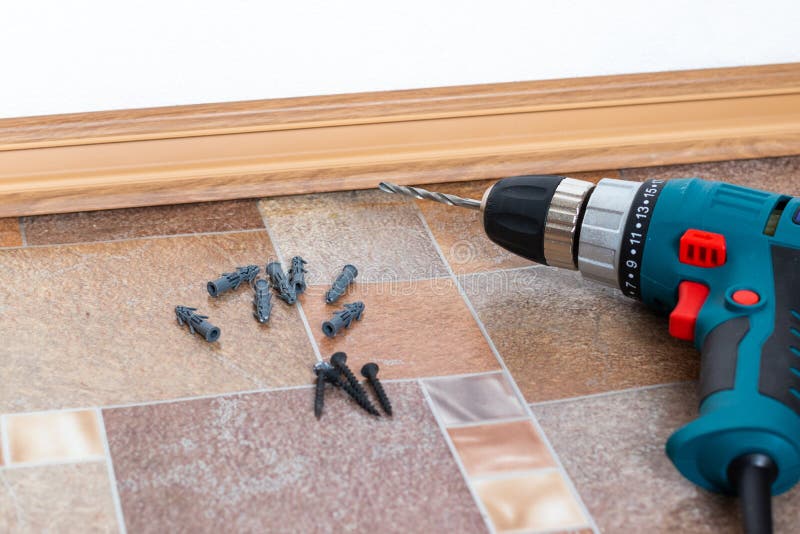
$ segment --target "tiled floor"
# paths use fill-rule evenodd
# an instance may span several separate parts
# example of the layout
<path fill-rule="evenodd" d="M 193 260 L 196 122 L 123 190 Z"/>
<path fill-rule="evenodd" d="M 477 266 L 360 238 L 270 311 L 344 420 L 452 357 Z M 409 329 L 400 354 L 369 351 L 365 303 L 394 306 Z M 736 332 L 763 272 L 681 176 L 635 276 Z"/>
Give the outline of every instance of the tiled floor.
<path fill-rule="evenodd" d="M 228 531 L 331 532 L 380 530 L 390 532 L 736 532 L 735 508 L 728 499 L 703 492 L 682 479 L 662 452 L 666 436 L 694 415 L 698 356 L 690 346 L 668 337 L 665 320 L 611 291 L 584 281 L 576 274 L 532 265 L 499 249 L 484 237 L 477 213 L 370 191 L 326 194 L 0 220 L 0 532 L 211 532 Z M 252 319 L 252 291 L 246 287 L 215 299 L 207 296 L 205 282 L 239 265 L 289 259 L 298 253 L 308 260 L 308 291 L 293 308 L 276 299 L 268 326 Z M 322 419 L 312 416 L 314 363 L 341 349 L 356 372 L 367 361 L 376 361 L 396 415 L 377 418 L 363 413 L 340 391 L 328 387 Z M 799 157 L 588 173 L 583 179 L 701 176 L 800 194 Z M 195 306 L 223 331 L 219 343 L 209 344 L 176 324 L 172 308 L 178 304 Z M 319 327 L 344 301 L 365 301 L 365 316 L 335 338 L 326 338 Z M 800 521 L 800 489 L 775 499 L 777 532 L 791 532 Z M 325 305 L 322 294 L 346 262 L 359 267 L 358 279 L 336 306 Z M 437 190 L 479 197 L 489 182 L 437 185 Z"/>

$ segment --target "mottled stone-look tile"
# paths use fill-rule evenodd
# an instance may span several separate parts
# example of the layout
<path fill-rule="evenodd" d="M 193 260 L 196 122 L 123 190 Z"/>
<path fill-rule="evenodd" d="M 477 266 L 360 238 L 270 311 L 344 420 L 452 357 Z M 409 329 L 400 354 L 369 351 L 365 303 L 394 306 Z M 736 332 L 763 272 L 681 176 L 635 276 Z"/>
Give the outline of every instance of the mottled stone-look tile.
<path fill-rule="evenodd" d="M 579 528 L 587 526 L 588 522 L 562 476 L 555 469 L 541 472 L 534 472 L 526 475 L 495 480 L 481 480 L 473 482 L 477 492 L 485 506 L 497 531 L 502 532 L 526 530 L 549 530 Z"/>
<path fill-rule="evenodd" d="M 457 275 L 477 272 L 528 266 L 531 262 L 507 251 L 490 241 L 483 228 L 482 215 L 479 211 L 448 207 L 434 202 L 417 200 L 418 205 L 439 245 L 453 270 Z M 487 188 L 496 181 L 486 181 L 462 182 L 430 185 L 431 190 L 480 200 Z M 619 171 L 606 171 L 604 172 L 570 174 L 571 177 L 595 182 L 602 178 L 619 178 Z"/>
<path fill-rule="evenodd" d="M 409 378 L 478 372 L 499 369 L 499 364 L 451 278 L 443 278 L 383 284 L 356 282 L 336 304 L 326 305 L 324 297 L 327 286 L 311 286 L 300 299 L 323 356 L 339 351 L 347 352 L 352 367 L 359 370 L 364 363 L 374 361 L 380 365 L 380 378 Z M 320 326 L 346 303 L 360 300 L 366 304 L 361 321 L 356 321 L 333 338 L 325 337 Z"/>
<path fill-rule="evenodd" d="M 53 412 L 5 416 L 10 455 L 9 463 L 60 461 L 75 461 L 104 455 L 100 426 L 96 412 L 92 410 L 83 411 Z"/>
<path fill-rule="evenodd" d="M 110 533 L 118 531 L 107 468 L 105 462 L 86 462 L 77 464 L 57 465 L 0 470 L 0 532 L 9 533 L 40 532 L 77 533 Z"/>
<path fill-rule="evenodd" d="M 247 287 L 213 300 L 206 291 L 206 281 L 238 265 L 256 262 L 261 265 L 275 254 L 265 231 L 77 245 L 0 250 L 0 340 L 0 374 L 4 382 L 0 392 L 0 412 L 36 411 L 49 408 L 95 406 L 245 390 L 266 387 L 309 383 L 315 355 L 296 308 L 276 302 L 269 325 L 259 325 L 252 316 L 252 293 Z M 195 306 L 223 331 L 219 342 L 210 344 L 177 324 L 173 309 L 177 304 Z"/>
<path fill-rule="evenodd" d="M 435 410 L 444 425 L 452 425 L 509 418 L 522 417 L 526 415 L 524 408 L 519 402 L 512 388 L 501 372 L 483 375 L 433 379 L 424 382 L 427 391 L 431 398 Z"/>
<path fill-rule="evenodd" d="M 625 297 L 616 289 L 607 288 L 583 279 L 579 273 L 540 266 L 526 269 L 462 276 L 462 284 L 510 371 L 529 402 L 572 397 L 639 386 L 693 379 L 698 374 L 699 356 L 691 344 L 673 339 L 668 333 L 667 319 L 656 315 L 641 304 Z"/>
<path fill-rule="evenodd" d="M 800 156 L 726 161 L 718 162 L 628 169 L 622 170 L 623 178 L 630 180 L 637 180 L 641 181 L 652 178 L 661 179 L 695 177 L 711 180 L 728 182 L 754 188 L 792 195 L 800 195 Z"/>
<path fill-rule="evenodd" d="M 683 478 L 664 453 L 665 442 L 672 432 L 696 417 L 697 401 L 694 384 L 685 384 L 533 406 L 534 412 L 590 512 L 603 532 L 675 532 L 698 533 L 738 532 L 739 515 L 732 499 L 702 490 Z M 774 499 L 775 530 L 779 533 L 795 532 L 800 520 L 800 489 L 795 489 Z"/>
<path fill-rule="evenodd" d="M 100 211 L 47 215 L 22 218 L 27 240 L 30 245 L 65 244 L 69 243 L 102 241 L 152 236 L 245 230 L 263 228 L 263 223 L 255 200 L 235 200 L 218 202 L 132 208 Z"/>
<path fill-rule="evenodd" d="M 450 428 L 448 432 L 467 472 L 471 476 L 479 476 L 512 471 L 520 471 L 557 466 L 542 438 L 529 420 L 521 421 Z"/>
<path fill-rule="evenodd" d="M 406 198 L 373 190 L 264 199 L 260 204 L 278 248 L 286 259 L 299 254 L 308 261 L 308 282 L 314 284 L 330 284 L 345 264 L 353 264 L 359 269 L 359 281 L 392 281 L 447 276 L 447 270 L 439 255 L 412 202 Z"/>
<path fill-rule="evenodd" d="M 13 218 L 0 218 L 0 247 L 11 247 L 20 246 L 23 244 L 19 219 L 15 217 Z"/>
<path fill-rule="evenodd" d="M 123 510 L 129 532 L 253 532 L 284 531 L 301 532 L 389 531 L 406 532 L 485 532 L 484 523 L 438 427 L 416 383 L 390 383 L 385 385 L 395 407 L 394 418 L 373 418 L 357 408 L 339 391 L 327 390 L 324 416 L 319 421 L 313 417 L 311 388 L 107 410 L 104 414 Z"/>

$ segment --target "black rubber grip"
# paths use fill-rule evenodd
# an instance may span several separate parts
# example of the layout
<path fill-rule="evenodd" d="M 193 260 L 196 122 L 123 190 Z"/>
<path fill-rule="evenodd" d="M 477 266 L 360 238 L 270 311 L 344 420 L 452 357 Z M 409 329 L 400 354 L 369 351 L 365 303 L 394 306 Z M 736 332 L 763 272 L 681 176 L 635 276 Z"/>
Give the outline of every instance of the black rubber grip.
<path fill-rule="evenodd" d="M 738 359 L 739 345 L 750 329 L 750 321 L 746 316 L 731 319 L 715 327 L 706 337 L 703 343 L 699 384 L 700 400 L 701 404 L 710 395 L 719 391 L 734 389 L 736 368 Z"/>
<path fill-rule="evenodd" d="M 793 369 L 800 369 L 800 250 L 773 245 L 771 249 L 775 292 L 775 319 L 774 330 L 763 346 L 761 360 L 759 380 L 759 392 L 782 402 L 800 415 L 800 378 Z"/>
<path fill-rule="evenodd" d="M 544 237 L 547 214 L 554 193 L 564 177 L 548 175 L 527 175 L 502 179 L 493 186 L 486 200 L 484 208 L 484 227 L 489 238 L 498 245 L 518 255 L 542 264 L 546 264 L 544 253 Z"/>

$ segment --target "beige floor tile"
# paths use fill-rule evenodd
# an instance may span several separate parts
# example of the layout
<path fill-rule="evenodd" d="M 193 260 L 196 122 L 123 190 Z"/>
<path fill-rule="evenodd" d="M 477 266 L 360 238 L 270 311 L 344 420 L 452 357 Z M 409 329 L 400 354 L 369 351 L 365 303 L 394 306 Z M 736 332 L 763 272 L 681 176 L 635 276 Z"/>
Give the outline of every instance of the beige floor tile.
<path fill-rule="evenodd" d="M 587 526 L 588 522 L 561 475 L 554 469 L 522 476 L 495 480 L 481 480 L 473 482 L 478 494 L 483 502 L 496 529 L 500 532 L 527 530 L 549 530 L 578 528 Z"/>
<path fill-rule="evenodd" d="M 9 463 L 13 463 L 82 460 L 99 457 L 104 454 L 100 427 L 96 411 L 70 411 L 6 416 L 6 424 L 10 454 Z"/>
<path fill-rule="evenodd" d="M 45 215 L 22 218 L 28 245 L 60 244 L 134 238 L 140 237 L 256 229 L 263 229 L 263 223 L 255 199 L 216 202 L 143 207 L 86 212 Z"/>
<path fill-rule="evenodd" d="M 13 247 L 22 245 L 22 237 L 20 228 L 19 219 L 15 217 L 11 218 L 0 218 L 0 247 Z"/>
<path fill-rule="evenodd" d="M 373 361 L 379 364 L 381 379 L 420 377 L 479 372 L 499 369 L 499 365 L 483 335 L 452 280 L 446 278 L 397 283 L 375 284 L 358 282 L 350 286 L 348 293 L 333 305 L 326 305 L 324 296 L 327 286 L 311 286 L 301 298 L 312 331 L 318 342 L 322 354 L 325 358 L 338 350 L 348 353 L 349 364 L 357 372 L 365 362 Z M 361 320 L 353 323 L 334 338 L 327 338 L 322 332 L 321 325 L 346 303 L 360 301 L 365 302 L 365 310 Z"/>
<path fill-rule="evenodd" d="M 523 417 L 527 414 L 516 396 L 511 386 L 502 373 L 492 373 L 484 375 L 451 377 L 427 380 L 423 383 L 430 396 L 434 410 L 445 426 L 510 418 Z"/>
<path fill-rule="evenodd" d="M 532 402 L 579 396 L 646 385 L 694 379 L 698 373 L 699 355 L 691 344 L 669 337 L 667 318 L 658 316 L 639 303 L 623 296 L 619 291 L 583 279 L 578 273 L 539 266 L 526 269 L 462 276 L 462 284 L 510 371 L 528 401 Z"/>
<path fill-rule="evenodd" d="M 514 471 L 519 471 L 556 466 L 543 440 L 530 421 L 522 421 L 449 428 L 448 432 L 468 474 L 472 477 Z"/>
<path fill-rule="evenodd" d="M 754 188 L 792 195 L 800 195 L 800 156 L 727 161 L 668 166 L 648 167 L 622 170 L 624 179 L 644 181 L 653 178 L 665 179 L 674 178 L 699 177 L 705 179 L 732 183 Z"/>
<path fill-rule="evenodd" d="M 323 417 L 317 421 L 312 412 L 313 389 L 307 388 L 104 410 L 110 448 L 129 533 L 198 532 L 331 532 L 485 533 L 485 525 L 477 507 L 416 382 L 386 383 L 387 391 L 395 405 L 395 417 L 373 417 L 356 408 L 342 391 L 327 390 Z"/>
<path fill-rule="evenodd" d="M 114 533 L 118 531 L 107 468 L 105 462 L 88 462 L 84 463 L 21 468 L 0 470 L 0 533 L 52 533 L 77 534 Z"/>
<path fill-rule="evenodd" d="M 260 204 L 277 246 L 285 259 L 299 254 L 308 261 L 308 281 L 312 284 L 330 284 L 345 264 L 353 264 L 359 269 L 359 281 L 392 281 L 447 276 L 447 270 L 439 255 L 412 202 L 408 199 L 374 190 L 317 195 L 296 196 L 262 200 Z"/>
<path fill-rule="evenodd" d="M 0 393 L 0 413 L 127 403 L 308 383 L 313 379 L 311 367 L 316 358 L 297 310 L 276 300 L 270 325 L 259 325 L 252 316 L 252 293 L 247 287 L 213 300 L 206 291 L 206 282 L 238 265 L 256 262 L 263 266 L 275 254 L 265 231 L 9 250 L 0 251 L 0 340 L 0 376 L 5 377 Z M 177 304 L 195 306 L 223 331 L 219 342 L 210 344 L 177 324 L 173 309 Z"/>
<path fill-rule="evenodd" d="M 629 532 L 707 534 L 726 532 L 739 532 L 739 518 L 734 499 L 702 490 L 682 477 L 664 453 L 665 442 L 672 433 L 697 416 L 696 384 L 684 384 L 532 406 L 535 414 L 586 505 L 602 532 Z M 800 488 L 796 488 L 774 499 L 775 533 L 782 534 L 795 533 L 800 522 Z"/>

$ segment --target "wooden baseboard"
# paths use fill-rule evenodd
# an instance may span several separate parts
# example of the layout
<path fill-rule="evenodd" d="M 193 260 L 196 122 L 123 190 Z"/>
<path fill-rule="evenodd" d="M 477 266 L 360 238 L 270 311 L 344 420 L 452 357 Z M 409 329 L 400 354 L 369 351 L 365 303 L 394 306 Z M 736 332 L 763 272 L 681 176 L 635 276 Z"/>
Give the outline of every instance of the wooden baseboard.
<path fill-rule="evenodd" d="M 161 108 L 0 120 L 0 217 L 9 216 L 365 188 L 387 179 L 402 183 L 427 183 L 497 177 L 523 173 L 559 173 L 676 163 L 800 154 L 800 63 L 792 64 L 572 79 Z"/>

